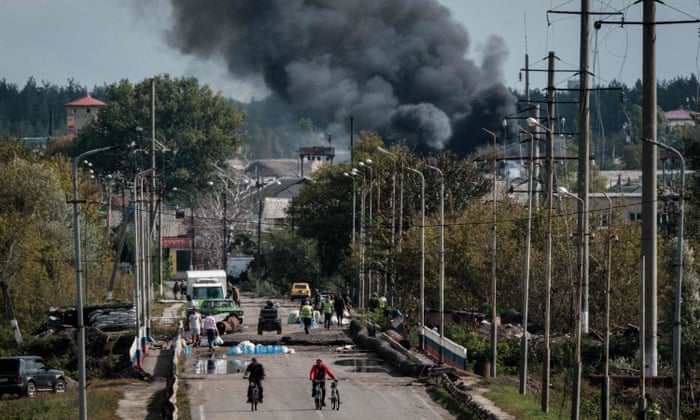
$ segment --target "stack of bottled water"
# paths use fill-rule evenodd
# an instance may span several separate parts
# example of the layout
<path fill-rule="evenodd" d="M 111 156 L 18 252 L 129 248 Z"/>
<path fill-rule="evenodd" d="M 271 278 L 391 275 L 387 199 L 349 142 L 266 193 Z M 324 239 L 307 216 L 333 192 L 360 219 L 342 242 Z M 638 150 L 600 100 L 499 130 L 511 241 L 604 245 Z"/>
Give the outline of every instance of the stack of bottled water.
<path fill-rule="evenodd" d="M 235 346 L 230 347 L 229 352 L 230 355 L 253 354 L 281 354 L 294 353 L 294 351 L 286 346 L 282 345 L 266 345 L 258 344 L 256 345 L 249 341 L 244 341 Z"/>

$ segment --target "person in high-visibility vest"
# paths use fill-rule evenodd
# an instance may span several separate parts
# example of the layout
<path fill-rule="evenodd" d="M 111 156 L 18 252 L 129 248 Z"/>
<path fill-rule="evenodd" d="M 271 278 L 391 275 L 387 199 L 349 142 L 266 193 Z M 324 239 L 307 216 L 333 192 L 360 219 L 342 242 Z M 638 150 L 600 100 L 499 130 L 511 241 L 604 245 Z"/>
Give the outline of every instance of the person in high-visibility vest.
<path fill-rule="evenodd" d="M 301 317 L 304 327 L 305 333 L 309 335 L 309 329 L 310 329 L 313 316 L 313 308 L 310 301 L 306 300 L 301 308 L 300 315 L 300 319 Z"/>
<path fill-rule="evenodd" d="M 329 329 L 331 325 L 331 321 L 334 309 L 334 304 L 332 300 L 332 295 L 328 294 L 325 298 L 321 303 L 321 308 L 323 313 L 324 319 L 324 328 Z"/>
<path fill-rule="evenodd" d="M 386 310 L 387 308 L 387 298 L 384 296 L 380 296 L 378 300 L 378 308 L 382 310 Z"/>

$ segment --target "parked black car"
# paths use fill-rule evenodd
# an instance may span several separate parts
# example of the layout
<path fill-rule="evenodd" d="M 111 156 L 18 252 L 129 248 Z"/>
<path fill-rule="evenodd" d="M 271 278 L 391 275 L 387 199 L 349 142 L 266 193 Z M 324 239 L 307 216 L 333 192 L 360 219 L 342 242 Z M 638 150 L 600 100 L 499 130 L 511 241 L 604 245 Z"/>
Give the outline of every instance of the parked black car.
<path fill-rule="evenodd" d="M 63 393 L 66 389 L 66 379 L 63 371 L 47 367 L 42 357 L 29 355 L 25 356 L 20 356 L 4 357 L 0 358 L 0 396 L 6 394 L 25 395 L 29 397 L 33 397 L 37 391 L 52 391 L 58 393 Z"/>

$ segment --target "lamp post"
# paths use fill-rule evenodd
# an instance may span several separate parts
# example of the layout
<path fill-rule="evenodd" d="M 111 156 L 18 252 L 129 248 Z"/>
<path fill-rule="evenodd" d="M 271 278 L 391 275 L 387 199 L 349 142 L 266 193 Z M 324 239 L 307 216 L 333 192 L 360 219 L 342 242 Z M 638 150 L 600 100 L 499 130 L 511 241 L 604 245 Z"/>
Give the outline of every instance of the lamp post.
<path fill-rule="evenodd" d="M 421 179 L 421 233 L 420 240 L 421 254 L 420 277 L 420 320 L 419 343 L 419 347 L 422 351 L 424 342 L 424 331 L 425 321 L 424 317 L 425 311 L 425 291 L 424 293 L 425 285 L 425 178 L 422 172 L 416 169 L 406 167 L 406 169 L 419 175 Z"/>
<path fill-rule="evenodd" d="M 76 304 L 78 335 L 78 359 L 79 381 L 79 415 L 80 420 L 85 420 L 87 416 L 86 385 L 86 367 L 85 360 L 86 356 L 85 347 L 85 331 L 83 311 L 82 282 L 82 270 L 80 250 L 79 202 L 77 171 L 79 163 L 84 157 L 105 151 L 116 149 L 116 145 L 106 147 L 93 149 L 83 153 L 74 159 L 72 171 L 73 197 L 73 218 L 75 253 L 76 275 Z"/>
<path fill-rule="evenodd" d="M 395 236 L 396 216 L 395 218 L 396 210 L 396 168 L 397 160 L 395 156 L 390 152 L 386 150 L 381 147 L 378 147 L 377 150 L 382 153 L 390 157 L 393 163 L 392 176 L 392 193 L 390 206 L 391 208 L 391 250 L 393 254 L 395 247 Z M 385 297 L 387 293 L 387 283 L 385 280 L 384 291 Z M 391 279 L 393 284 L 394 280 L 393 269 L 394 264 L 392 264 L 392 275 Z M 391 295 L 391 304 L 393 307 L 393 292 Z M 393 285 L 392 288 L 393 291 Z"/>
<path fill-rule="evenodd" d="M 492 322 L 491 327 L 491 360 L 490 373 L 492 378 L 496 378 L 497 362 L 497 314 L 496 310 L 497 298 L 496 258 L 497 252 L 497 224 L 496 185 L 497 172 L 496 165 L 496 135 L 492 131 L 482 128 L 482 130 L 491 136 L 493 140 L 492 175 L 493 179 L 492 204 L 492 248 L 491 271 L 491 292 L 492 296 L 491 315 Z M 504 153 L 505 151 L 505 140 L 504 142 Z M 504 119 L 504 127 L 506 122 Z"/>
<path fill-rule="evenodd" d="M 370 174 L 369 187 L 369 199 L 368 216 L 369 238 L 370 252 L 372 249 L 373 225 L 373 169 L 370 165 L 373 163 L 369 158 L 364 161 L 365 162 L 361 161 L 357 164 L 361 167 L 368 169 Z M 367 291 L 369 297 L 372 290 L 372 271 L 371 266 L 367 271 L 367 282 L 368 286 Z"/>
<path fill-rule="evenodd" d="M 352 174 L 344 171 L 344 176 L 353 178 L 352 180 L 353 184 L 353 188 L 352 211 L 352 243 L 354 244 L 356 241 L 356 188 L 355 181 Z"/>
<path fill-rule="evenodd" d="M 444 197 L 445 193 L 444 176 L 443 172 L 438 168 L 430 165 L 426 165 L 427 167 L 436 171 L 439 173 L 441 179 L 440 186 L 441 184 L 440 194 L 441 198 L 440 205 L 440 248 L 439 252 L 440 260 L 440 273 L 439 282 L 440 304 L 440 338 L 439 363 L 443 364 L 444 332 L 444 277 L 445 273 L 444 250 Z"/>
<path fill-rule="evenodd" d="M 227 194 L 227 187 L 222 194 L 223 196 L 223 239 L 222 262 L 222 266 L 224 270 L 228 270 L 228 246 L 229 236 L 228 227 L 227 212 L 228 192 Z"/>
<path fill-rule="evenodd" d="M 139 367 L 146 350 L 147 338 L 151 338 L 150 319 L 150 301 L 149 296 L 151 271 L 149 263 L 150 248 L 149 239 L 151 237 L 149 229 L 150 223 L 148 208 L 144 203 L 145 190 L 143 180 L 146 175 L 154 172 L 152 168 L 136 173 L 134 180 L 134 223 L 135 255 L 134 295 L 136 314 L 137 336 L 139 346 L 138 353 Z"/>
<path fill-rule="evenodd" d="M 681 181 L 679 196 L 679 217 L 677 237 L 677 262 L 676 267 L 677 273 L 675 296 L 673 342 L 673 419 L 678 420 L 680 417 L 680 386 L 681 364 L 681 315 L 682 293 L 683 271 L 683 246 L 684 224 L 684 203 L 685 181 L 685 163 L 683 155 L 675 148 L 651 139 L 642 137 L 641 140 L 672 152 L 679 157 L 681 164 Z"/>
<path fill-rule="evenodd" d="M 579 419 L 580 403 L 581 381 L 582 368 L 581 353 L 582 317 L 583 276 L 583 260 L 582 256 L 583 252 L 583 244 L 585 232 L 581 231 L 578 244 L 579 261 L 578 268 L 576 314 L 576 327 L 575 332 L 576 341 L 575 350 L 574 383 L 572 401 L 572 408 L 571 419 Z M 571 193 L 562 187 L 558 187 L 557 192 L 578 200 L 583 205 L 583 199 Z M 580 221 L 581 215 L 578 216 Z"/>
<path fill-rule="evenodd" d="M 359 289 L 359 304 L 361 308 L 364 308 L 365 301 L 364 296 L 365 274 L 365 257 L 364 259 L 365 247 L 364 229 L 365 223 L 364 217 L 365 213 L 365 186 L 366 182 L 364 174 L 355 168 L 353 168 L 350 173 L 353 176 L 362 176 L 361 197 L 361 206 L 360 229 L 360 258 Z"/>
<path fill-rule="evenodd" d="M 194 209 L 192 196 L 185 190 L 181 189 L 177 187 L 173 187 L 172 190 L 174 192 L 180 192 L 184 193 L 188 196 L 190 208 L 190 224 L 191 236 L 189 265 L 189 269 L 192 270 L 194 269 L 195 253 L 195 236 L 194 213 Z"/>
<path fill-rule="evenodd" d="M 551 294 L 552 272 L 552 219 L 553 207 L 552 203 L 553 199 L 552 195 L 553 185 L 553 131 L 548 127 L 541 124 L 533 117 L 529 117 L 527 120 L 529 126 L 536 126 L 547 131 L 548 135 L 547 148 L 548 146 L 547 159 L 548 172 L 547 187 L 547 209 L 545 263 L 545 303 L 544 326 L 544 346 L 541 407 L 544 412 L 549 412 L 549 401 L 551 368 L 550 364 L 551 354 Z"/>
<path fill-rule="evenodd" d="M 271 183 L 281 184 L 278 178 L 266 183 L 260 178 L 259 168 L 257 171 L 257 177 L 256 184 L 258 199 L 258 210 L 257 233 L 257 258 L 261 258 L 262 254 L 262 247 L 261 247 L 263 207 L 263 201 L 262 192 L 263 188 Z M 257 276 L 256 281 L 256 295 L 260 295 L 260 276 Z"/>
<path fill-rule="evenodd" d="M 523 292 L 522 313 L 523 333 L 521 339 L 520 368 L 519 391 L 522 395 L 526 395 L 527 391 L 527 380 L 528 370 L 527 366 L 528 360 L 528 318 L 529 296 L 530 259 L 531 243 L 532 209 L 534 158 L 535 143 L 534 134 L 519 127 L 519 131 L 524 133 L 530 137 L 530 141 L 528 171 L 528 219 L 526 241 L 525 270 L 523 282 Z"/>
<path fill-rule="evenodd" d="M 607 420 L 609 417 L 610 391 L 609 362 L 609 349 L 610 327 L 610 306 L 611 280 L 612 242 L 614 238 L 612 234 L 612 199 L 603 191 L 603 196 L 608 200 L 608 219 L 607 258 L 605 300 L 604 351 L 604 371 L 603 386 L 601 400 L 601 420 Z"/>

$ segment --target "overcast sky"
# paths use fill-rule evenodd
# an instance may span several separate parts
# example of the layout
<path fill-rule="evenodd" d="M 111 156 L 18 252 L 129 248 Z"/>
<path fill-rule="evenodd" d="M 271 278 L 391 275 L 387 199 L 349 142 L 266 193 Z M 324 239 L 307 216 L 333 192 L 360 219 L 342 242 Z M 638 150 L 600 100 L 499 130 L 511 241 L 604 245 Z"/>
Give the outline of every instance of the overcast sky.
<path fill-rule="evenodd" d="M 3 56 L 0 77 L 22 88 L 29 77 L 63 86 L 70 78 L 90 88 L 127 79 L 135 83 L 157 74 L 167 73 L 174 77 L 193 76 L 225 95 L 243 100 L 264 94 L 264 87 L 246 85 L 231 78 L 220 63 L 184 56 L 168 46 L 162 34 L 168 26 L 167 2 L 163 0 L 141 2 L 134 0 L 0 0 L 0 50 Z M 575 11 L 580 8 L 580 0 L 438 0 L 452 11 L 454 19 L 463 24 L 471 39 L 468 57 L 479 63 L 482 47 L 491 35 L 502 37 L 508 49 L 508 57 L 503 66 L 503 84 L 522 91 L 525 82 L 519 81 L 518 73 L 524 66 L 524 57 L 527 52 L 533 69 L 545 69 L 547 51 L 554 51 L 558 58 L 557 69 L 575 70 L 579 62 L 579 16 L 547 13 L 548 10 Z M 600 31 L 592 31 L 591 69 L 600 83 L 621 80 L 629 85 L 642 77 L 642 26 L 629 24 L 623 27 L 616 25 L 603 25 Z M 659 79 L 665 80 L 698 73 L 698 24 L 657 25 L 657 73 Z M 700 15 L 700 0 L 665 0 L 665 4 L 657 3 L 657 21 L 697 19 Z M 634 4 L 636 0 L 591 0 L 591 11 L 612 10 L 607 4 L 626 11 L 626 21 L 641 21 L 642 4 Z M 545 73 L 531 73 L 532 88 L 543 88 L 546 83 Z M 562 73 L 557 75 L 558 83 L 565 83 L 565 78 L 577 78 L 572 74 Z"/>

